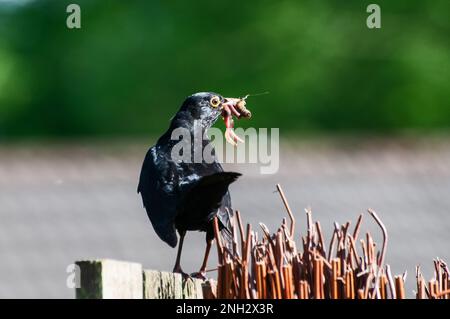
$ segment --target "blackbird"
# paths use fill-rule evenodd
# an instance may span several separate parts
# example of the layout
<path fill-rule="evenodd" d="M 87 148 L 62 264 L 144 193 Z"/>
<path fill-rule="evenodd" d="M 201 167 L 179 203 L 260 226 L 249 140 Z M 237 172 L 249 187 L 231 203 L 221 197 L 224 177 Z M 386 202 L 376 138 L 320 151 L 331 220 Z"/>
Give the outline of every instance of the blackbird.
<path fill-rule="evenodd" d="M 234 172 L 224 172 L 221 164 L 216 160 L 214 150 L 211 145 L 206 132 L 216 121 L 221 115 L 224 119 L 227 129 L 225 136 L 230 143 L 236 143 L 239 139 L 232 130 L 233 124 L 233 116 L 240 118 L 240 109 L 236 106 L 241 99 L 233 98 L 225 98 L 218 94 L 209 92 L 192 94 L 184 101 L 179 110 L 171 120 L 169 128 L 147 152 L 141 170 L 138 189 L 148 216 L 157 235 L 170 246 L 175 248 L 178 242 L 177 231 L 180 238 L 176 260 L 173 271 L 184 274 L 180 264 L 183 242 L 187 231 L 201 231 L 206 232 L 206 248 L 204 258 L 200 270 L 192 275 L 197 277 L 204 278 L 210 249 L 214 238 L 213 219 L 217 215 L 219 227 L 223 235 L 230 234 L 230 219 L 233 214 L 228 188 L 241 174 Z M 190 133 L 191 154 L 183 154 L 182 160 L 178 158 L 172 158 L 172 148 L 181 141 L 172 137 L 172 133 L 180 128 Z M 206 146 L 214 158 L 206 160 L 202 157 L 197 161 L 193 153 L 200 151 L 202 155 Z M 196 129 L 201 131 L 200 135 L 196 133 Z M 203 137 L 199 143 L 198 136 Z"/>

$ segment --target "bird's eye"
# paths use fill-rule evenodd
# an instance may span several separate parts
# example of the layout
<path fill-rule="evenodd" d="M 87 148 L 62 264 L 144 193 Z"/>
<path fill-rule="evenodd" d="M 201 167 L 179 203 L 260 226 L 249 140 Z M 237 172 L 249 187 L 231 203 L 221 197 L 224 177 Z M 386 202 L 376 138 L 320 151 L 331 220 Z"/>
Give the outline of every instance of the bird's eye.
<path fill-rule="evenodd" d="M 210 101 L 210 105 L 215 108 L 217 108 L 220 104 L 221 102 L 219 97 L 217 96 L 213 96 Z"/>

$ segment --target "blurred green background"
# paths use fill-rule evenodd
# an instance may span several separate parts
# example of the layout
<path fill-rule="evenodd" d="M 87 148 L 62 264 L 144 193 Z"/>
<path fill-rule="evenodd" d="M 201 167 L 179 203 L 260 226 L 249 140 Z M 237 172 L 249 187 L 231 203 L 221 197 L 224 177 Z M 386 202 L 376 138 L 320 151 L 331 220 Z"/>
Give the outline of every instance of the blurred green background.
<path fill-rule="evenodd" d="M 382 29 L 366 28 L 366 6 L 374 1 L 221 1 L 76 1 L 81 7 L 82 28 L 69 30 L 66 26 L 66 6 L 75 1 L 47 0 L 0 0 L 0 140 L 31 138 L 101 137 L 157 135 L 166 129 L 169 120 L 187 95 L 200 91 L 215 91 L 228 97 L 267 91 L 271 94 L 249 99 L 248 104 L 254 115 L 253 121 L 243 124 L 258 127 L 280 127 L 283 133 L 321 133 L 356 132 L 382 134 L 398 134 L 406 131 L 421 132 L 447 131 L 450 127 L 450 0 L 376 1 L 381 7 Z"/>

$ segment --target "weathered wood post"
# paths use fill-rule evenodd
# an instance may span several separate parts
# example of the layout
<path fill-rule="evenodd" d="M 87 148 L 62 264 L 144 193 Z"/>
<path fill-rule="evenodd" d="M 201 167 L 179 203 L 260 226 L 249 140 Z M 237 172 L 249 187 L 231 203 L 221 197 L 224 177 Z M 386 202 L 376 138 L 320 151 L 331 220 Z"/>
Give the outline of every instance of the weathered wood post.
<path fill-rule="evenodd" d="M 165 272 L 156 271 L 152 270 L 144 270 L 143 275 L 143 283 L 144 299 L 179 299 L 183 298 L 182 278 L 181 274 L 177 274 Z"/>
<path fill-rule="evenodd" d="M 142 265 L 138 263 L 127 262 L 105 259 L 98 260 L 89 260 L 76 262 L 79 268 L 76 275 L 79 276 L 77 282 L 80 283 L 80 287 L 76 289 L 76 299 L 143 299 L 142 278 Z"/>
<path fill-rule="evenodd" d="M 107 259 L 101 259 L 97 260 L 88 260 L 75 262 L 78 266 L 78 270 L 76 274 L 78 283 L 80 283 L 80 287 L 76 289 L 76 299 L 192 299 L 215 298 L 216 293 L 214 281 L 210 280 L 205 282 L 199 279 L 187 278 L 183 278 L 181 274 L 151 270 L 143 270 L 141 264 Z"/>

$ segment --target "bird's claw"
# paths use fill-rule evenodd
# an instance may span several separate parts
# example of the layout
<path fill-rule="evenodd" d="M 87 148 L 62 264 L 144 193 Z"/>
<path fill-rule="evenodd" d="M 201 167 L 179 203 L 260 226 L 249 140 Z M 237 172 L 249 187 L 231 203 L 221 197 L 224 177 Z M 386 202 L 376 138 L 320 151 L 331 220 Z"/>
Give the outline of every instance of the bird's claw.
<path fill-rule="evenodd" d="M 181 267 L 177 266 L 179 267 L 176 266 L 175 268 L 174 266 L 173 273 L 177 273 L 181 274 L 184 279 L 189 278 L 190 276 L 190 275 L 184 272 Z"/>
<path fill-rule="evenodd" d="M 204 280 L 204 281 L 208 279 L 206 276 L 206 272 L 204 271 L 198 271 L 200 272 L 195 272 L 190 275 L 193 278 Z"/>

